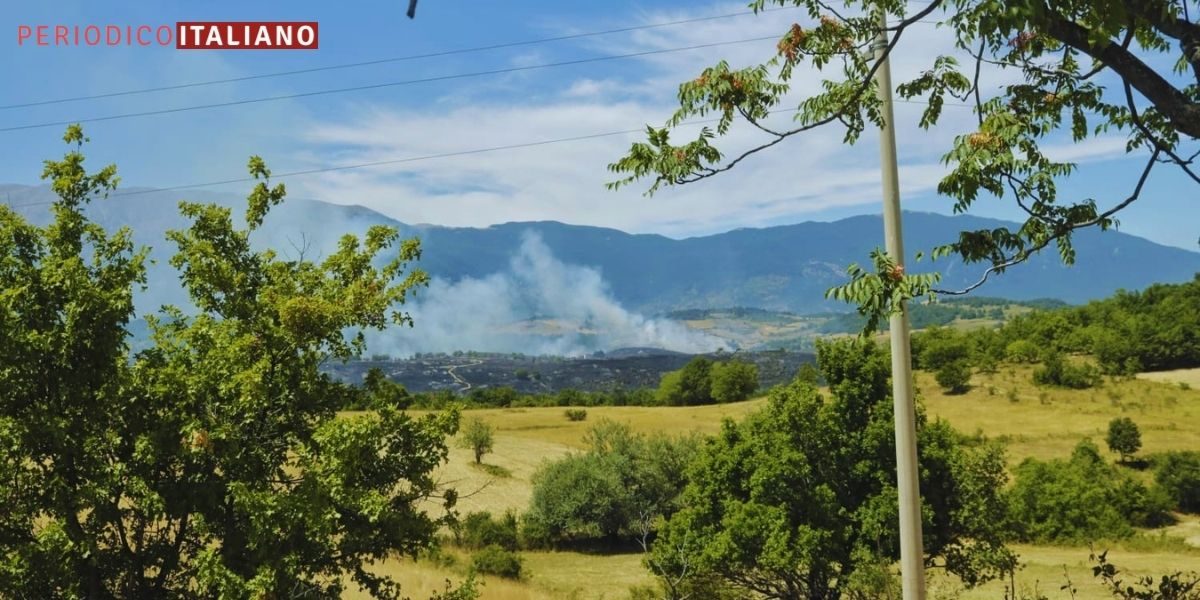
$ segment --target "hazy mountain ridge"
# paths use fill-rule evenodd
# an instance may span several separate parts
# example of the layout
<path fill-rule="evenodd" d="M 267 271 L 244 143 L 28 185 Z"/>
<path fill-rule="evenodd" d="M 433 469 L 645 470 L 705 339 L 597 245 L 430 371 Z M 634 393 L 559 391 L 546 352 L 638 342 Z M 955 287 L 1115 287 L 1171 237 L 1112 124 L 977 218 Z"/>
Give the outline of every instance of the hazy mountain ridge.
<path fill-rule="evenodd" d="M 631 234 L 608 228 L 571 225 L 551 221 L 506 223 L 479 229 L 403 224 L 366 208 L 305 200 L 288 200 L 270 214 L 256 241 L 288 255 L 316 258 L 331 251 L 342 233 L 361 233 L 374 223 L 398 227 L 404 236 L 417 235 L 422 239 L 423 255 L 419 265 L 433 276 L 449 283 L 481 279 L 510 270 L 530 233 L 534 233 L 551 256 L 564 265 L 594 268 L 614 302 L 627 309 L 650 315 L 678 309 L 738 306 L 806 313 L 849 308 L 823 299 L 825 290 L 845 280 L 845 268 L 849 263 L 865 261 L 871 249 L 882 243 L 882 225 L 878 216 L 858 216 L 831 222 L 810 222 L 757 229 L 739 229 L 724 233 L 678 240 L 652 234 Z M 1162 245 L 1127 234 L 1089 230 L 1077 234 L 1078 264 L 1065 268 L 1052 249 L 988 283 L 980 293 L 1011 299 L 1056 298 L 1075 303 L 1108 296 L 1118 289 L 1139 289 L 1153 283 L 1187 281 L 1200 269 L 1200 253 Z M 137 243 L 150 245 L 157 263 L 151 276 L 152 307 L 164 301 L 179 302 L 171 293 L 179 288 L 154 283 L 170 276 L 166 261 L 173 249 L 162 235 L 165 230 L 186 225 L 176 209 L 179 199 L 226 204 L 239 216 L 244 201 L 238 195 L 197 191 L 154 191 L 137 193 L 98 201 L 91 210 L 94 219 L 108 227 L 131 225 Z M 906 245 L 910 252 L 925 251 L 954 239 L 961 229 L 995 228 L 1009 223 L 977 217 L 905 212 Z M 978 278 L 983 268 L 942 259 L 932 265 L 943 271 L 945 287 L 962 287 Z M 54 198 L 46 187 L 0 186 L 11 205 L 45 202 Z M 17 208 L 35 222 L 48 221 L 48 204 Z M 930 262 L 923 262 L 915 270 L 929 269 Z"/>

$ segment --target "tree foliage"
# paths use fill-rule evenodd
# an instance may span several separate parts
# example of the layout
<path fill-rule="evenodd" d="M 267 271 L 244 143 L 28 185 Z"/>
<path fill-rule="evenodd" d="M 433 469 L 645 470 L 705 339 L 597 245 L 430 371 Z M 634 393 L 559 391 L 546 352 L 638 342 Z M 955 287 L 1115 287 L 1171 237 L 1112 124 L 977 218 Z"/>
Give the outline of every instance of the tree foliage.
<path fill-rule="evenodd" d="M 758 367 L 754 364 L 738 360 L 732 360 L 716 362 L 701 355 L 690 360 L 682 369 L 664 374 L 656 394 L 656 399 L 659 404 L 671 406 L 690 406 L 717 403 L 735 402 L 747 399 L 759 388 Z"/>
<path fill-rule="evenodd" d="M 363 348 L 362 330 L 410 320 L 396 309 L 426 276 L 406 266 L 420 255 L 416 240 L 399 242 L 395 230 L 374 227 L 361 239 L 347 235 L 323 262 L 282 259 L 270 251 L 253 251 L 249 238 L 285 194 L 283 186 L 269 187 L 269 172 L 259 157 L 250 159 L 250 174 L 260 180 L 249 195 L 243 230 L 235 227 L 229 208 L 184 202 L 179 206 L 191 225 L 168 235 L 179 249 L 172 259 L 195 309 L 191 315 L 171 306 L 149 320 L 153 346 L 132 356 L 126 344 L 126 327 L 133 313 L 132 289 L 143 281 L 145 250 L 134 250 L 127 228 L 110 234 L 86 218 L 86 205 L 117 187 L 113 165 L 91 174 L 84 169 L 82 129 L 72 125 L 63 138 L 72 148 L 61 161 L 47 161 L 43 176 L 58 196 L 49 227 L 34 227 L 6 207 L 0 207 L 0 407 L 0 597 L 185 598 L 337 597 L 350 581 L 381 598 L 400 597 L 397 584 L 364 568 L 366 561 L 427 549 L 443 520 L 417 505 L 440 494 L 431 471 L 446 458 L 445 437 L 457 427 L 457 414 L 446 413 L 415 419 L 387 406 L 375 413 L 339 419 L 335 411 L 343 390 L 317 369 L 324 360 L 354 357 Z M 446 492 L 442 504 L 452 508 L 456 497 Z M 379 257 L 390 248 L 398 251 L 390 261 Z"/>
<path fill-rule="evenodd" d="M 529 510 L 524 517 L 524 531 L 528 542 L 535 545 L 550 545 L 565 541 L 604 538 L 611 540 L 623 535 L 645 541 L 655 528 L 659 518 L 672 514 L 679 508 L 678 496 L 685 483 L 686 468 L 695 453 L 696 441 L 692 438 L 670 438 L 660 435 L 647 436 L 635 433 L 627 425 L 605 420 L 596 424 L 586 435 L 587 451 L 545 464 L 533 477 L 534 490 Z"/>
<path fill-rule="evenodd" d="M 755 154 L 819 128 L 837 128 L 846 143 L 855 143 L 867 128 L 881 126 L 883 117 L 874 77 L 880 63 L 866 52 L 882 32 L 890 38 L 880 56 L 906 51 L 908 41 L 932 22 L 951 33 L 953 41 L 895 87 L 900 99 L 925 104 L 916 124 L 923 128 L 938 126 L 948 102 L 970 105 L 975 121 L 958 132 L 942 157 L 948 169 L 936 188 L 962 213 L 986 196 L 999 197 L 1018 205 L 1027 218 L 1020 226 L 964 231 L 955 242 L 933 250 L 933 257 L 950 256 L 985 265 L 978 281 L 964 290 L 937 290 L 935 274 L 908 274 L 882 250 L 872 253 L 873 271 L 852 265 L 849 284 L 831 291 L 832 296 L 856 302 L 872 330 L 881 318 L 898 310 L 903 300 L 930 292 L 965 293 L 1052 245 L 1068 265 L 1074 261 L 1073 233 L 1084 228 L 1112 228 L 1120 212 L 1138 200 L 1152 174 L 1167 168 L 1181 172 L 1186 181 L 1200 183 L 1193 164 L 1200 134 L 1200 33 L 1195 0 L 1158 0 L 1132 3 L 1116 0 L 1039 3 L 982 2 L 974 0 L 934 0 L 928 3 L 897 0 L 850 0 L 833 4 L 820 0 L 754 0 L 749 4 L 756 12 L 772 5 L 801 7 L 808 17 L 781 32 L 774 58 L 739 69 L 722 60 L 678 87 L 679 107 L 662 127 L 647 126 L 647 140 L 634 143 L 626 155 L 608 166 L 619 177 L 610 188 L 649 178 L 648 192 L 710 178 L 751 160 Z M 1124 135 L 1127 153 L 1144 158 L 1143 168 L 1132 176 L 1127 190 L 1100 197 L 1067 197 L 1058 190 L 1078 165 L 1052 156 L 1047 147 L 1067 140 L 1076 143 L 1110 134 Z M 748 124 L 762 141 L 731 155 L 718 148 L 717 138 L 732 131 L 736 122 Z M 680 125 L 705 117 L 716 121 L 715 127 L 703 126 L 694 138 L 677 141 Z M 797 99 L 795 81 L 805 68 L 820 75 L 820 83 Z M 781 123 L 769 116 L 779 111 L 792 113 L 792 123 Z M 881 33 L 880 13 L 895 15 Z"/>
<path fill-rule="evenodd" d="M 664 374 L 661 381 L 656 397 L 661 404 L 672 406 L 682 406 L 712 404 L 713 400 L 710 373 L 713 366 L 713 361 L 701 355 L 690 360 L 682 369 Z"/>
<path fill-rule="evenodd" d="M 1035 542 L 1084 542 L 1127 537 L 1133 533 L 1133 527 L 1159 525 L 1165 522 L 1169 501 L 1160 490 L 1147 487 L 1126 473 L 1120 472 L 1104 461 L 1094 443 L 1084 439 L 1074 450 L 1070 458 L 1045 461 L 1027 459 L 1016 468 L 1013 488 L 1010 493 L 1010 512 L 1019 540 Z"/>
<path fill-rule="evenodd" d="M 491 426 L 478 417 L 474 417 L 467 420 L 460 433 L 459 446 L 472 451 L 475 463 L 480 464 L 484 455 L 492 452 L 494 444 L 494 431 Z"/>
<path fill-rule="evenodd" d="M 736 360 L 713 363 L 710 373 L 710 389 L 713 400 L 718 403 L 740 402 L 749 398 L 759 387 L 758 367 L 752 363 Z"/>
<path fill-rule="evenodd" d="M 895 458 L 887 356 L 871 342 L 844 341 L 819 344 L 818 362 L 830 390 L 827 398 L 810 383 L 800 381 L 773 391 L 765 408 L 738 424 L 726 420 L 718 436 L 707 441 L 691 468 L 680 511 L 671 516 L 653 545 L 647 565 L 666 582 L 678 582 L 683 576 L 714 576 L 742 590 L 768 598 L 839 598 L 857 572 L 897 558 L 899 548 L 894 480 Z M 919 433 L 925 541 L 928 556 L 973 585 L 1014 566 L 1014 556 L 1003 547 L 1004 503 L 1000 495 L 1006 478 L 1002 451 L 990 445 L 968 450 L 957 443 L 958 436 L 943 422 L 927 422 L 919 418 Z"/>
<path fill-rule="evenodd" d="M 962 394 L 970 389 L 971 368 L 969 362 L 964 359 L 944 363 L 935 373 L 935 378 L 939 386 L 943 388 L 948 394 Z"/>
<path fill-rule="evenodd" d="M 1127 462 L 1129 458 L 1140 450 L 1142 444 L 1140 430 L 1134 421 L 1128 417 L 1113 418 L 1109 423 L 1106 438 L 1106 443 L 1110 451 L 1119 454 L 1122 462 Z"/>
<path fill-rule="evenodd" d="M 1160 459 L 1155 470 L 1155 482 L 1171 499 L 1178 510 L 1191 513 L 1200 513 L 1200 451 L 1185 451 L 1181 452 L 1170 452 Z"/>
<path fill-rule="evenodd" d="M 1100 374 L 1095 367 L 1085 362 L 1072 362 L 1060 352 L 1056 350 L 1049 350 L 1043 354 L 1042 366 L 1035 369 L 1033 373 L 1033 380 L 1036 384 L 1077 389 L 1086 389 L 1098 385 L 1101 381 Z"/>

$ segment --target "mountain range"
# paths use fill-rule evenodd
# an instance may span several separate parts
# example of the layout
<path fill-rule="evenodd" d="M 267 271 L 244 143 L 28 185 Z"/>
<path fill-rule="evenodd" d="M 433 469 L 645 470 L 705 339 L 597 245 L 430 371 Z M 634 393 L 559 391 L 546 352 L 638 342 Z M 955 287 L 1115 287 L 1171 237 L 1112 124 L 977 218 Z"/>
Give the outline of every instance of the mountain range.
<path fill-rule="evenodd" d="M 680 309 L 740 306 L 801 313 L 849 309 L 824 298 L 825 290 L 846 280 L 846 266 L 863 261 L 882 240 L 882 224 L 879 215 L 857 216 L 831 222 L 811 222 L 754 229 L 738 229 L 719 234 L 681 239 L 555 222 L 513 222 L 482 228 L 465 228 L 404 224 L 364 207 L 291 199 L 273 210 L 256 241 L 287 254 L 315 257 L 332 249 L 341 233 L 361 233 L 374 224 L 398 227 L 404 236 L 420 236 L 424 253 L 419 266 L 447 283 L 484 278 L 512 269 L 514 259 L 532 235 L 560 264 L 589 268 L 600 276 L 613 300 L 626 309 L 652 315 Z M 1053 298 L 1075 303 L 1105 297 L 1120 289 L 1139 289 L 1153 283 L 1189 281 L 1200 269 L 1200 254 L 1114 231 L 1087 230 L 1076 235 L 1077 263 L 1067 268 L 1052 249 L 990 281 L 979 291 L 985 295 L 1019 300 Z M 93 203 L 91 217 L 106 227 L 131 226 L 137 243 L 151 246 L 156 263 L 150 274 L 152 305 L 180 301 L 178 286 L 160 283 L 172 276 L 165 262 L 173 248 L 163 237 L 165 230 L 186 225 L 176 209 L 180 198 L 233 206 L 237 215 L 245 201 L 236 195 L 205 192 L 133 190 Z M 908 212 L 903 215 L 906 247 L 914 253 L 954 240 L 960 230 L 990 228 L 1015 224 L 977 217 Z M 52 194 L 47 187 L 1 185 L 0 194 L 34 223 L 48 223 Z M 978 278 L 983 267 L 942 259 L 932 265 L 943 272 L 945 287 L 962 287 Z M 929 269 L 926 261 L 913 270 Z"/>

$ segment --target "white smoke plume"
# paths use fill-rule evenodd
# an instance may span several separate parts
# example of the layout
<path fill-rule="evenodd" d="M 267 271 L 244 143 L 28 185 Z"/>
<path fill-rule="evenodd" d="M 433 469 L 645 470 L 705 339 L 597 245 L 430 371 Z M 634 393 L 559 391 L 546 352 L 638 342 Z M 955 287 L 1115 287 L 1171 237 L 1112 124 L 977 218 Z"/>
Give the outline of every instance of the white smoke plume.
<path fill-rule="evenodd" d="M 460 350 L 570 356 L 627 347 L 653 347 L 689 353 L 714 352 L 725 345 L 721 339 L 696 331 L 674 321 L 649 318 L 623 309 L 612 296 L 600 273 L 594 268 L 564 263 L 556 258 L 538 235 L 527 231 L 517 252 L 511 257 L 508 270 L 477 279 L 467 278 L 454 282 L 436 279 L 404 308 L 414 317 L 415 328 L 393 328 L 370 337 L 370 351 L 404 357 L 417 352 L 449 352 Z"/>

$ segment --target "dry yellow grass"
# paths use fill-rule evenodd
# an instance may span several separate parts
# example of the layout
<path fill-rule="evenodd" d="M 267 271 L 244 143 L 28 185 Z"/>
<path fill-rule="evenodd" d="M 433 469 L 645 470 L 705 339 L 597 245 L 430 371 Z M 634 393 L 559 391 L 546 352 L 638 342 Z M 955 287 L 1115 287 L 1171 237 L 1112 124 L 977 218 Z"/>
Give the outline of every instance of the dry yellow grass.
<path fill-rule="evenodd" d="M 426 562 L 415 562 L 408 560 L 391 560 L 384 563 L 374 570 L 376 573 L 387 574 L 399 583 L 405 596 L 415 599 L 429 598 L 432 594 L 444 591 L 447 580 L 457 587 L 465 578 L 464 574 L 455 569 L 443 567 Z M 523 581 L 512 581 L 494 577 L 484 577 L 479 579 L 481 600 L 558 600 L 563 597 L 547 591 Z M 350 583 L 350 589 L 342 597 L 347 600 L 368 600 L 372 596 L 357 589 Z"/>
<path fill-rule="evenodd" d="M 953 396 L 942 393 L 929 373 L 917 373 L 917 385 L 930 417 L 943 418 L 965 433 L 980 431 L 991 437 L 1005 436 L 1013 464 L 1027 457 L 1050 458 L 1067 456 L 1081 437 L 1090 436 L 1102 447 L 1108 421 L 1117 416 L 1131 416 L 1141 428 L 1145 452 L 1200 448 L 1200 390 L 1140 379 L 1113 383 L 1091 390 L 1042 389 L 1030 385 L 1030 368 L 1020 367 L 1010 373 L 1008 368 L 998 374 L 976 374 L 970 392 Z M 568 422 L 561 408 L 520 408 L 469 411 L 496 428 L 495 451 L 483 461 L 510 471 L 511 477 L 496 478 L 470 465 L 470 452 L 453 448 L 450 461 L 439 473 L 440 480 L 462 492 L 461 511 L 523 511 L 532 493 L 531 478 L 541 463 L 582 448 L 584 433 L 601 418 L 626 423 L 636 431 L 674 434 L 716 432 L 723 417 L 739 419 L 764 404 L 762 399 L 737 404 L 699 407 L 589 407 L 586 422 Z M 627 597 L 629 587 L 651 582 L 638 554 L 598 555 L 569 552 L 524 552 L 527 577 L 519 582 L 489 578 L 482 590 L 484 600 L 602 599 L 611 600 Z M 1016 546 L 1024 566 L 1017 579 L 1018 586 L 1035 587 L 1052 599 L 1069 597 L 1058 588 L 1064 583 L 1064 566 L 1078 591 L 1077 600 L 1110 598 L 1092 579 L 1086 547 Z M 389 561 L 380 567 L 398 577 L 411 597 L 420 598 L 442 588 L 446 579 L 461 580 L 465 570 L 408 561 Z M 1116 548 L 1109 558 L 1132 573 L 1161 573 L 1182 569 L 1200 569 L 1200 555 Z M 1001 599 L 1004 586 L 995 582 L 976 590 L 958 591 L 950 581 L 933 577 L 930 598 L 953 596 L 969 599 Z M 1162 531 L 1200 547 L 1200 520 L 1190 518 Z M 459 565 L 468 563 L 466 555 L 459 555 Z"/>
<path fill-rule="evenodd" d="M 470 412 L 471 416 L 480 418 L 494 427 L 500 436 L 554 443 L 569 447 L 582 448 L 584 435 L 598 420 L 607 419 L 627 424 L 637 432 L 659 432 L 674 435 L 696 432 L 711 433 L 718 431 L 722 417 L 739 419 L 759 406 L 762 400 L 741 403 L 692 407 L 587 407 L 587 420 L 574 422 L 567 420 L 562 407 L 541 407 L 474 410 Z"/>
<path fill-rule="evenodd" d="M 1092 574 L 1093 563 L 1089 559 L 1092 549 L 1076 546 L 1041 546 L 1017 545 L 1012 548 L 1020 555 L 1022 565 L 1014 578 L 1018 589 L 1037 590 L 1051 600 L 1109 600 L 1113 597 Z M 1200 565 L 1200 556 L 1158 551 L 1136 551 L 1123 549 L 1120 545 L 1108 548 L 1108 560 L 1122 571 L 1122 579 L 1128 582 L 1141 575 L 1160 575 L 1180 570 L 1197 569 Z M 972 590 L 961 590 L 961 586 L 943 576 L 931 576 L 930 598 L 949 597 L 951 591 L 960 591 L 963 600 L 998 600 L 1004 597 L 1005 582 L 994 581 Z M 1069 581 L 1076 592 L 1074 597 L 1061 587 Z M 1096 552 L 1104 551 L 1106 547 L 1095 547 Z"/>
<path fill-rule="evenodd" d="M 653 579 L 642 565 L 642 556 L 637 554 L 600 555 L 571 552 L 523 552 L 526 567 L 530 573 L 528 580 L 530 586 L 546 590 L 556 598 L 568 598 L 582 600 L 611 600 L 627 598 L 630 587 L 654 583 Z"/>
<path fill-rule="evenodd" d="M 1200 448 L 1200 390 L 1183 390 L 1177 386 L 1140 380 L 1107 382 L 1101 387 L 1084 390 L 1073 390 L 1035 387 L 1030 384 L 1031 369 L 1027 367 L 1006 368 L 995 374 L 976 374 L 972 380 L 973 388 L 964 395 L 945 395 L 929 373 L 917 372 L 917 386 L 930 415 L 945 419 L 958 429 L 967 433 L 979 431 L 992 438 L 1002 437 L 1007 440 L 1010 458 L 1015 463 L 1028 457 L 1047 458 L 1066 457 L 1082 437 L 1090 437 L 1103 449 L 1109 420 L 1119 416 L 1131 417 L 1142 431 L 1143 453 Z"/>

